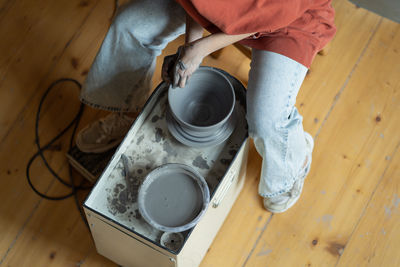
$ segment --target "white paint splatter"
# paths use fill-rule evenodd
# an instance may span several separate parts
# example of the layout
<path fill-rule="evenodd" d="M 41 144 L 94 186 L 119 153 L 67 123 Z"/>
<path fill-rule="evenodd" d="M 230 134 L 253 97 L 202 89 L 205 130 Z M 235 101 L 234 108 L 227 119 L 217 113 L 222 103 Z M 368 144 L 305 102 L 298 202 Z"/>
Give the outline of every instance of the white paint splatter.
<path fill-rule="evenodd" d="M 392 201 L 394 207 L 397 208 L 399 207 L 400 201 L 400 197 L 396 194 L 394 194 L 394 197 Z"/>
<path fill-rule="evenodd" d="M 384 228 L 382 228 L 381 231 L 382 234 L 385 235 L 386 235 L 386 232 Z"/>
<path fill-rule="evenodd" d="M 268 250 L 263 250 L 258 253 L 257 256 L 265 256 L 269 255 L 272 251 L 272 249 L 266 249 Z"/>
<path fill-rule="evenodd" d="M 319 223 L 320 222 L 324 223 L 325 225 L 331 229 L 332 229 L 331 224 L 331 223 L 333 219 L 333 215 L 327 214 L 326 214 L 321 217 L 322 218 L 317 218 L 317 222 Z"/>
<path fill-rule="evenodd" d="M 391 208 L 385 205 L 384 207 L 385 211 L 385 213 L 386 217 L 390 218 L 391 216 Z"/>

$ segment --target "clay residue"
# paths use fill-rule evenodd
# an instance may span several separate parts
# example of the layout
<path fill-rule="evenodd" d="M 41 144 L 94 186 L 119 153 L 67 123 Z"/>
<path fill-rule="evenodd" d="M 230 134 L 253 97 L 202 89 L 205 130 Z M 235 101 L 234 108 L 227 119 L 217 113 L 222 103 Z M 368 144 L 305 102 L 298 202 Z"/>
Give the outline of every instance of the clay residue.
<path fill-rule="evenodd" d="M 144 134 L 139 137 L 138 138 L 136 144 L 137 145 L 138 145 L 142 142 L 144 138 Z"/>
<path fill-rule="evenodd" d="M 135 212 L 135 218 L 138 220 L 140 220 L 142 217 L 138 209 L 136 209 Z"/>
<path fill-rule="evenodd" d="M 156 142 L 160 142 L 162 138 L 163 139 L 165 137 L 162 129 L 157 127 L 156 129 L 155 136 L 155 140 Z"/>
<path fill-rule="evenodd" d="M 114 215 L 118 214 L 123 214 L 131 207 L 133 203 L 137 202 L 138 191 L 140 184 L 140 180 L 136 177 L 129 177 L 126 181 L 126 185 L 119 183 L 114 187 L 111 194 L 108 198 L 109 206 L 109 212 Z"/>
<path fill-rule="evenodd" d="M 210 167 L 207 163 L 207 161 L 200 156 L 198 156 L 193 160 L 192 164 L 196 167 L 200 168 L 201 169 L 210 169 Z"/>
<path fill-rule="evenodd" d="M 321 222 L 331 229 L 332 228 L 331 224 L 333 219 L 333 215 L 327 214 L 326 214 L 321 217 L 322 218 L 317 218 L 317 221 L 318 223 Z"/>
<path fill-rule="evenodd" d="M 118 199 L 112 199 L 111 204 L 112 205 L 111 208 L 110 212 L 111 212 L 114 216 L 117 212 L 122 214 L 126 212 L 126 210 L 127 210 L 125 206 L 118 202 Z"/>
<path fill-rule="evenodd" d="M 154 115 L 151 120 L 154 124 L 156 122 L 161 118 L 157 115 Z"/>
<path fill-rule="evenodd" d="M 165 142 L 163 145 L 163 149 L 166 153 L 167 151 L 168 156 L 172 156 L 177 157 L 178 155 L 178 154 L 174 148 L 173 148 L 169 142 Z"/>
<path fill-rule="evenodd" d="M 266 256 L 270 254 L 273 250 L 272 249 L 269 249 L 261 251 L 256 255 L 259 256 Z"/>

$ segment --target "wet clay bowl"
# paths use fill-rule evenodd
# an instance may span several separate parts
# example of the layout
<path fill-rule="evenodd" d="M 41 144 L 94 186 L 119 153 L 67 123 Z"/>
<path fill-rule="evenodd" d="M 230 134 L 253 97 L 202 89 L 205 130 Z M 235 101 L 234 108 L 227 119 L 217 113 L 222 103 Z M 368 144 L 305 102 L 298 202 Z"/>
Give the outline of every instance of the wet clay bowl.
<path fill-rule="evenodd" d="M 166 232 L 181 232 L 189 229 L 195 226 L 205 212 L 210 199 L 208 186 L 204 178 L 198 172 L 188 165 L 173 163 L 160 166 L 148 174 L 139 189 L 138 200 L 139 210 L 144 219 L 152 226 L 157 229 Z"/>
<path fill-rule="evenodd" d="M 190 134 L 198 136 L 209 136 L 218 131 L 227 121 L 230 117 L 234 109 L 235 103 L 235 96 L 234 89 L 230 82 L 224 75 L 217 71 L 212 69 L 199 68 L 191 77 L 184 88 L 176 88 L 170 87 L 168 91 L 168 98 L 169 108 L 173 117 L 183 130 Z"/>

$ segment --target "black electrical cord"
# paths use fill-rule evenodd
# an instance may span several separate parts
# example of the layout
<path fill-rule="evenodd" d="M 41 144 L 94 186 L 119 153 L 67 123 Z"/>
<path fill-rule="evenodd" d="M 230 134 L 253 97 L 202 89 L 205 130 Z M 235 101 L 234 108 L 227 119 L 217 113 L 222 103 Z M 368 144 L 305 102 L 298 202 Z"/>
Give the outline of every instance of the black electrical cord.
<path fill-rule="evenodd" d="M 43 152 L 47 150 L 70 129 L 73 128 L 72 133 L 70 138 L 69 149 L 73 148 L 73 142 L 77 128 L 78 126 L 84 110 L 84 104 L 80 104 L 79 110 L 71 122 L 53 138 L 49 142 L 43 146 L 40 145 L 39 130 L 39 124 L 40 116 L 43 104 L 46 98 L 53 88 L 58 84 L 64 82 L 71 82 L 75 84 L 81 90 L 81 84 L 77 81 L 73 79 L 67 78 L 62 78 L 52 83 L 47 89 L 43 95 L 40 101 L 38 109 L 36 114 L 35 129 L 35 143 L 37 147 L 38 151 L 32 156 L 28 162 L 26 169 L 26 177 L 29 184 L 33 191 L 37 194 L 43 198 L 50 200 L 63 200 L 72 196 L 74 196 L 76 204 L 82 218 L 87 226 L 87 223 L 79 202 L 77 194 L 80 190 L 90 189 L 90 186 L 82 186 L 83 180 L 80 185 L 75 185 L 72 173 L 72 169 L 69 165 L 69 175 L 70 181 L 69 183 L 63 180 L 53 169 L 49 164 L 44 155 Z M 71 188 L 71 192 L 67 194 L 59 196 L 50 196 L 43 193 L 38 190 L 33 184 L 31 180 L 30 173 L 30 169 L 32 164 L 39 155 L 46 167 L 53 176 L 55 178 L 61 183 L 67 187 Z"/>
<path fill-rule="evenodd" d="M 73 148 L 73 143 L 74 137 L 84 110 L 84 104 L 81 104 L 78 112 L 72 121 L 58 134 L 45 145 L 41 148 L 39 136 L 39 120 L 42 106 L 47 96 L 54 87 L 56 85 L 63 82 L 73 82 L 80 90 L 82 86 L 77 80 L 69 78 L 61 78 L 52 83 L 46 90 L 41 99 L 36 116 L 35 127 L 35 143 L 38 150 L 30 159 L 27 164 L 26 171 L 26 176 L 28 183 L 34 192 L 41 197 L 50 200 L 63 200 L 73 196 L 78 210 L 87 227 L 89 227 L 80 205 L 79 200 L 77 195 L 78 191 L 83 190 L 90 189 L 92 186 L 82 186 L 83 180 L 80 185 L 75 185 L 72 172 L 72 168 L 69 164 L 69 175 L 70 181 L 69 183 L 63 180 L 53 169 L 49 164 L 44 155 L 43 152 L 51 147 L 53 143 L 63 136 L 72 126 L 73 128 L 70 140 L 69 149 Z M 65 195 L 59 196 L 49 196 L 36 189 L 31 180 L 30 173 L 30 169 L 32 164 L 39 155 L 40 157 L 49 171 L 59 182 L 68 187 L 71 188 L 71 192 Z M 119 7 L 119 0 L 114 0 L 114 11 L 113 9 L 112 19 L 114 18 Z"/>

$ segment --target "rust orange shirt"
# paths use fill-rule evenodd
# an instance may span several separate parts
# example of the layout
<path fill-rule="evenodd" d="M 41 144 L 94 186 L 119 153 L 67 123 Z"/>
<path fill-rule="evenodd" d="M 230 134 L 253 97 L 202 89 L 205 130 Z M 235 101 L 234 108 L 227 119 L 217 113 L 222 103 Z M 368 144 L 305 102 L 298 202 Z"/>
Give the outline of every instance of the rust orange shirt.
<path fill-rule="evenodd" d="M 253 48 L 275 52 L 286 56 L 310 68 L 311 63 L 317 52 L 323 48 L 333 37 L 336 31 L 334 24 L 334 11 L 331 5 L 331 0 L 177 0 L 191 17 L 211 33 L 222 32 L 229 34 L 238 34 L 258 32 L 254 35 L 239 42 Z"/>

